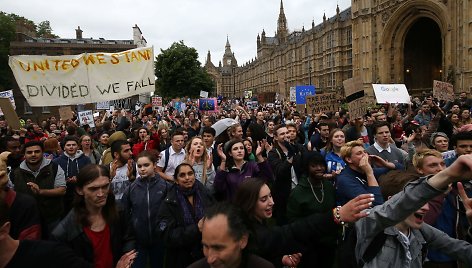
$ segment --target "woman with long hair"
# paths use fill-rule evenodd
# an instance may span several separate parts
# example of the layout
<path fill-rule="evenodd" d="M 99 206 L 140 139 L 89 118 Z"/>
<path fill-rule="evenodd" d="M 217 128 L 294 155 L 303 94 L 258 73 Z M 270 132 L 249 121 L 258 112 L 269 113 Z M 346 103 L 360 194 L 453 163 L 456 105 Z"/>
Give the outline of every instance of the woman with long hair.
<path fill-rule="evenodd" d="M 170 188 L 164 201 L 160 207 L 158 219 L 159 225 L 159 232 L 167 248 L 164 267 L 175 268 L 182 268 L 187 266 L 203 257 L 201 241 L 201 234 L 198 227 L 204 215 L 205 209 L 209 207 L 213 202 L 213 198 L 203 185 L 195 178 L 195 172 L 190 164 L 186 163 L 182 163 L 176 167 L 174 175 L 175 185 Z"/>
<path fill-rule="evenodd" d="M 165 150 L 171 146 L 171 141 L 169 133 L 169 129 L 166 127 L 159 127 L 158 132 L 159 140 L 160 140 L 158 148 L 159 151 L 161 152 Z"/>
<path fill-rule="evenodd" d="M 326 172 L 329 174 L 339 174 L 346 164 L 342 158 L 340 152 L 341 148 L 346 142 L 345 135 L 344 131 L 338 128 L 336 128 L 331 130 L 328 138 L 328 142 L 325 148 L 321 149 L 321 154 L 324 156 L 327 166 Z"/>
<path fill-rule="evenodd" d="M 298 253 L 308 249 L 315 249 L 317 241 L 325 237 L 327 233 L 334 233 L 340 231 L 344 222 L 353 222 L 368 215 L 363 210 L 368 209 L 373 199 L 370 194 L 360 195 L 342 206 L 326 212 L 314 213 L 307 217 L 302 218 L 290 224 L 281 226 L 269 226 L 266 221 L 272 217 L 272 211 L 274 204 L 272 197 L 270 188 L 263 180 L 255 178 L 249 178 L 240 184 L 239 188 L 235 195 L 234 204 L 241 209 L 249 218 L 253 232 L 252 242 L 256 244 L 257 254 L 258 255 L 272 262 L 276 267 L 287 266 L 295 267 L 303 256 Z"/>
<path fill-rule="evenodd" d="M 256 151 L 256 161 L 248 161 L 248 156 L 242 140 L 234 139 L 225 144 L 225 152 L 223 152 L 222 144 L 218 145 L 218 155 L 220 156 L 221 162 L 219 169 L 216 174 L 214 186 L 216 191 L 217 192 L 225 196 L 225 200 L 232 200 L 239 184 L 247 178 L 254 177 L 258 177 L 262 178 L 266 181 L 273 181 L 273 176 L 271 168 L 267 160 L 262 157 L 262 153 L 267 143 L 265 141 L 259 142 Z"/>
<path fill-rule="evenodd" d="M 84 154 L 86 156 L 90 159 L 92 164 L 98 164 L 100 161 L 101 157 L 97 150 L 94 149 L 94 145 L 91 136 L 87 134 L 80 136 L 79 143 L 79 148 Z"/>
<path fill-rule="evenodd" d="M 110 190 L 110 178 L 109 171 L 103 166 L 90 164 L 82 168 L 77 176 L 75 196 L 74 197 L 73 208 L 54 230 L 51 235 L 53 239 L 64 243 L 73 249 L 76 254 L 91 263 L 96 267 L 105 267 L 110 268 L 115 266 L 122 256 L 125 251 L 134 255 L 134 237 L 125 217 L 118 212 L 115 203 L 115 199 L 113 194 Z"/>
<path fill-rule="evenodd" d="M 195 136 L 188 142 L 185 148 L 186 155 L 184 161 L 192 166 L 195 172 L 195 178 L 199 181 L 207 188 L 210 193 L 214 193 L 214 188 L 213 186 L 216 173 L 213 164 L 212 156 L 208 154 L 201 136 Z"/>

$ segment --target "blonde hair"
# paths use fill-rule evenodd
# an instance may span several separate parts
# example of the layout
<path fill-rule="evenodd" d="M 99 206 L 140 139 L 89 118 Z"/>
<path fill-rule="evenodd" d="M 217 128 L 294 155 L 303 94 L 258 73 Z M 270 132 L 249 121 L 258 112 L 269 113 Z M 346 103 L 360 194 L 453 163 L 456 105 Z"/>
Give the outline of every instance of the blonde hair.
<path fill-rule="evenodd" d="M 191 164 L 189 159 L 190 155 L 190 150 L 193 140 L 198 138 L 202 141 L 203 147 L 203 153 L 201 157 L 201 159 L 203 163 L 202 182 L 205 185 L 207 178 L 207 168 L 209 159 L 205 144 L 202 137 L 200 136 L 193 136 L 187 143 L 185 147 L 185 152 L 186 152 L 184 160 L 184 163 Z M 196 162 L 193 164 L 197 164 Z"/>
<path fill-rule="evenodd" d="M 426 157 L 431 156 L 437 157 L 442 159 L 442 154 L 438 151 L 434 149 L 427 149 L 417 152 L 413 155 L 412 162 L 414 167 L 416 168 L 420 168 L 423 166 L 423 162 Z"/>
<path fill-rule="evenodd" d="M 345 160 L 345 158 L 350 157 L 352 153 L 352 149 L 355 147 L 359 146 L 363 148 L 363 144 L 361 141 L 355 140 L 353 141 L 351 141 L 342 146 L 340 152 L 342 159 Z"/>

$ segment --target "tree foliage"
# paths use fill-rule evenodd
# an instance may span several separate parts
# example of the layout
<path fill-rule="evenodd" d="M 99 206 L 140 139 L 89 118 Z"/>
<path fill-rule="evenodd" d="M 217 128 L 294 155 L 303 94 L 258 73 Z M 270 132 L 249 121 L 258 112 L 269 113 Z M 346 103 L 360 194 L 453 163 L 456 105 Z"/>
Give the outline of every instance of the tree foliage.
<path fill-rule="evenodd" d="M 0 12 L 0 91 L 6 90 L 11 88 L 12 84 L 12 74 L 10 69 L 8 65 L 8 58 L 10 46 L 10 42 L 15 39 L 15 26 L 13 18 L 6 14 L 7 13 Z"/>
<path fill-rule="evenodd" d="M 155 64 L 155 72 L 157 79 L 156 83 L 157 93 L 165 97 L 180 97 L 185 96 L 194 97 L 198 97 L 201 89 L 202 90 L 209 92 L 214 88 L 214 83 L 206 71 L 202 67 L 198 59 L 198 54 L 196 49 L 186 46 L 183 41 L 175 42 L 167 49 L 163 50 L 161 48 L 161 54 L 157 56 Z"/>
<path fill-rule="evenodd" d="M 58 38 L 58 36 L 52 33 L 52 29 L 50 25 L 50 22 L 46 20 L 39 23 L 37 27 L 37 37 L 50 38 Z"/>

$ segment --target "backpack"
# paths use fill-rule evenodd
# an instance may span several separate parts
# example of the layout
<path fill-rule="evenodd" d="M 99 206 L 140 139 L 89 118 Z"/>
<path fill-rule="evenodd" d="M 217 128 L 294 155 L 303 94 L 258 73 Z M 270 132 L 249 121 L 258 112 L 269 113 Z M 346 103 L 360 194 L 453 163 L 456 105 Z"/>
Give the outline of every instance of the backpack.
<path fill-rule="evenodd" d="M 165 164 L 162 170 L 163 174 L 164 173 L 168 166 L 170 155 L 169 147 L 170 148 L 169 146 L 166 150 L 165 148 Z"/>
<path fill-rule="evenodd" d="M 363 254 L 362 259 L 357 262 L 355 255 L 355 250 L 357 242 L 357 233 L 354 227 L 348 231 L 347 238 L 342 242 L 339 264 L 339 268 L 348 268 L 363 267 L 365 263 L 369 262 L 379 253 L 387 238 L 387 235 L 383 231 L 378 233 L 370 243 Z"/>

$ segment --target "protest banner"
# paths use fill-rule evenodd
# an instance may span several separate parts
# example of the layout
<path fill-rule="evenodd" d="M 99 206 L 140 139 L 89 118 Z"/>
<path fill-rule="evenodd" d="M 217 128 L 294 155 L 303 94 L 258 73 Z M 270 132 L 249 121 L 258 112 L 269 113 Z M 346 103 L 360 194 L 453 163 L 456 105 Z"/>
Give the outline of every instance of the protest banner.
<path fill-rule="evenodd" d="M 16 106 L 13 94 L 13 91 L 11 90 L 6 90 L 8 91 L 4 91 L 0 92 L 0 98 L 8 98 L 10 101 L 14 109 L 16 109 Z M 3 115 L 3 113 L 1 109 L 0 110 L 0 115 Z"/>
<path fill-rule="evenodd" d="M 376 99 L 377 103 L 406 103 L 406 104 L 410 103 L 410 97 L 407 89 L 404 84 L 372 84 Z"/>
<path fill-rule="evenodd" d="M 9 98 L 0 98 L 0 108 L 2 109 L 3 113 L 3 114 L 8 125 L 14 130 L 19 130 L 21 127 L 20 121 L 11 102 Z"/>
<path fill-rule="evenodd" d="M 198 102 L 200 112 L 201 111 L 215 111 L 217 107 L 217 99 L 215 98 L 200 98 Z"/>
<path fill-rule="evenodd" d="M 96 105 L 96 109 L 99 110 L 108 110 L 110 107 L 110 102 L 108 101 L 104 101 L 102 102 L 97 102 Z"/>
<path fill-rule="evenodd" d="M 95 127 L 95 125 L 93 117 L 93 112 L 90 110 L 86 110 L 88 111 L 83 111 L 78 113 L 79 121 L 81 126 L 88 124 L 91 127 Z"/>
<path fill-rule="evenodd" d="M 433 80 L 433 97 L 439 99 L 437 100 L 454 101 L 454 92 L 453 85 L 449 83 L 436 80 Z"/>
<path fill-rule="evenodd" d="M 248 101 L 247 104 L 248 109 L 254 110 L 252 109 L 257 109 L 259 105 L 259 102 L 257 101 Z"/>
<path fill-rule="evenodd" d="M 290 87 L 290 102 L 296 102 L 296 87 Z"/>
<path fill-rule="evenodd" d="M 60 119 L 62 120 L 66 120 L 73 119 L 73 114 L 72 110 L 70 106 L 66 106 L 64 107 L 60 107 L 59 110 Z"/>
<path fill-rule="evenodd" d="M 306 104 L 306 96 L 313 95 L 315 95 L 315 87 L 311 85 L 307 85 L 309 86 L 296 86 L 296 104 Z"/>
<path fill-rule="evenodd" d="M 340 106 L 338 100 L 338 94 L 334 92 L 333 93 L 329 93 L 317 94 L 313 96 L 306 96 L 306 100 L 307 110 L 308 113 L 313 113 L 317 114 L 321 113 L 332 112 L 338 111 Z"/>
<path fill-rule="evenodd" d="M 347 97 L 356 93 L 360 91 L 364 91 L 363 87 L 363 83 L 359 75 L 355 77 L 351 78 L 343 81 L 344 91 L 346 99 Z"/>
<path fill-rule="evenodd" d="M 350 117 L 350 119 L 354 119 L 362 117 L 364 117 L 367 111 L 366 98 L 367 97 L 362 97 L 348 103 L 348 109 Z"/>
<path fill-rule="evenodd" d="M 201 90 L 200 93 L 200 97 L 203 98 L 208 98 L 208 92 L 206 91 Z"/>
<path fill-rule="evenodd" d="M 155 107 L 162 107 L 162 97 L 152 97 L 152 105 Z"/>
<path fill-rule="evenodd" d="M 9 57 L 9 65 L 23 95 L 31 107 L 46 106 L 72 105 L 120 99 L 144 93 L 155 91 L 154 61 L 153 47 L 145 47 L 114 53 L 85 53 L 78 55 L 47 56 L 39 55 L 21 55 Z"/>

